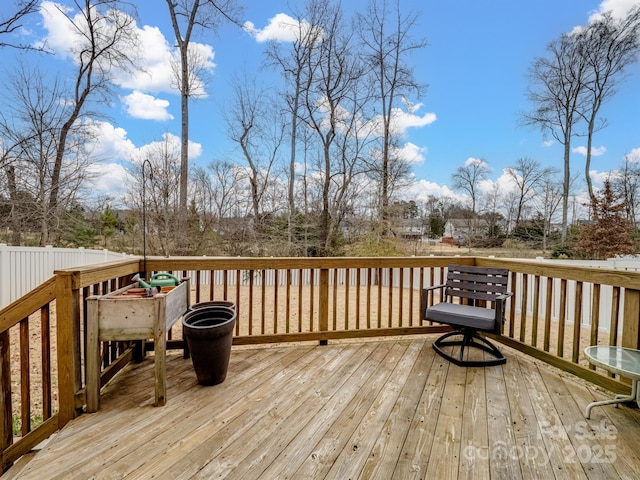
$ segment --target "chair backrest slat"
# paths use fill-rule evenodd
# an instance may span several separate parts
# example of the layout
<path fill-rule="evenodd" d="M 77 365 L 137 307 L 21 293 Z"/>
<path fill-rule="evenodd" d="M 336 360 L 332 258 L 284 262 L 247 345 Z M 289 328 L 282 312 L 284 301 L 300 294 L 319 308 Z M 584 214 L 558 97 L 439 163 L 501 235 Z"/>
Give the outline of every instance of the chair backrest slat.
<path fill-rule="evenodd" d="M 473 301 L 479 300 L 490 301 L 494 301 L 496 296 L 507 293 L 508 275 L 510 270 L 502 268 L 450 265 L 448 269 L 445 293 L 446 296 L 463 298 Z"/>

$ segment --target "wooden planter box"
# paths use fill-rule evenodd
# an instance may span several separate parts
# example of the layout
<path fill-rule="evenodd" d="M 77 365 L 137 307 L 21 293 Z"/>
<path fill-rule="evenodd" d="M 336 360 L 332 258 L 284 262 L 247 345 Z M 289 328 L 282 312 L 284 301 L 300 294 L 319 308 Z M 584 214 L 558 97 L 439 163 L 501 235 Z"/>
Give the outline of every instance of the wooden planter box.
<path fill-rule="evenodd" d="M 175 287 L 163 288 L 162 292 L 150 297 L 131 294 L 139 285 L 133 284 L 103 296 L 92 296 L 87 298 L 87 347 L 86 356 L 87 390 L 87 412 L 94 412 L 99 409 L 100 375 L 100 342 L 154 339 L 155 369 L 155 406 L 163 406 L 166 402 L 166 335 L 174 323 L 188 311 L 190 293 L 188 279 Z"/>

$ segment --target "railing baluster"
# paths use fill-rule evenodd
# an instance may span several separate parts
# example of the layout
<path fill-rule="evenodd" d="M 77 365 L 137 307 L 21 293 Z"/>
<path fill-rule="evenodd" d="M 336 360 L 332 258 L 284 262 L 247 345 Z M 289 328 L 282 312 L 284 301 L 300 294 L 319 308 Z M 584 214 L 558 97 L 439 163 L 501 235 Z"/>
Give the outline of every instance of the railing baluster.
<path fill-rule="evenodd" d="M 404 304 L 403 306 L 404 298 L 404 268 L 401 267 L 398 269 L 399 273 L 399 278 L 398 313 L 398 325 L 399 327 L 403 326 L 403 316 Z"/>
<path fill-rule="evenodd" d="M 535 274 L 534 279 L 534 295 L 533 300 L 532 323 L 532 331 L 531 342 L 533 347 L 537 346 L 538 325 L 539 319 L 539 312 L 540 290 L 540 276 Z"/>
<path fill-rule="evenodd" d="M 346 331 L 349 327 L 349 317 L 350 295 L 350 269 L 346 267 L 345 272 L 345 287 L 344 310 L 344 325 Z"/>
<path fill-rule="evenodd" d="M 329 330 L 328 325 L 328 312 L 329 290 L 329 270 L 323 267 L 319 272 L 319 293 L 318 324 L 320 332 L 325 332 Z M 321 340 L 320 345 L 327 345 L 329 341 L 325 340 Z"/>
<path fill-rule="evenodd" d="M 523 273 L 522 278 L 521 292 L 522 290 L 520 306 L 521 304 L 520 325 L 520 341 L 523 342 L 525 341 L 525 337 L 527 321 L 527 315 L 528 293 L 528 275 Z"/>
<path fill-rule="evenodd" d="M 312 332 L 314 331 L 314 311 L 315 289 L 315 269 L 311 268 L 309 271 L 310 275 L 309 303 L 309 331 Z"/>
<path fill-rule="evenodd" d="M 582 314 L 583 290 L 583 282 L 577 280 L 576 284 L 574 302 L 574 327 L 572 347 L 572 360 L 574 363 L 578 363 L 580 344 L 580 337 Z"/>
<path fill-rule="evenodd" d="M 369 266 L 367 269 L 367 298 L 366 319 L 367 329 L 371 329 L 371 292 L 372 274 L 372 270 Z"/>
<path fill-rule="evenodd" d="M 248 319 L 248 323 L 249 335 L 253 335 L 253 307 L 254 299 L 253 295 L 254 279 L 254 271 L 249 269 L 249 292 Z"/>
<path fill-rule="evenodd" d="M 600 313 L 600 307 L 601 285 L 597 283 L 593 284 L 592 293 L 591 318 L 590 345 L 595 345 L 599 344 Z M 591 364 L 590 363 L 589 367 L 592 371 L 596 369 L 595 365 Z"/>
<path fill-rule="evenodd" d="M 610 325 L 609 345 L 614 346 L 618 344 L 619 313 L 620 311 L 620 287 L 613 287 L 612 298 L 611 316 Z"/>
<path fill-rule="evenodd" d="M 261 272 L 261 279 L 260 277 L 261 285 L 261 335 L 266 333 L 266 288 L 267 281 L 266 274 L 266 270 L 262 269 Z"/>
<path fill-rule="evenodd" d="M 388 309 L 387 307 L 388 312 L 387 325 L 390 329 L 392 327 L 393 305 L 393 268 L 389 268 L 388 295 Z"/>
<path fill-rule="evenodd" d="M 240 294 L 241 286 L 241 270 L 236 270 L 236 281 L 235 279 L 236 285 L 235 299 L 236 307 L 236 335 L 239 335 L 240 329 L 240 316 L 242 311 L 244 310 L 243 305 L 241 305 L 241 298 Z"/>
<path fill-rule="evenodd" d="M 286 329 L 286 333 L 290 333 L 290 324 L 291 302 L 291 279 L 292 281 L 291 269 L 286 269 L 286 294 L 285 313 Z"/>
<path fill-rule="evenodd" d="M 377 327 L 382 329 L 382 288 L 383 280 L 382 275 L 383 269 L 378 267 L 377 272 L 378 293 L 377 304 L 378 311 L 377 314 Z"/>
<path fill-rule="evenodd" d="M 562 358 L 564 354 L 564 342 L 565 330 L 567 302 L 567 280 L 563 278 L 560 282 L 560 305 L 558 327 L 557 350 L 557 356 Z"/>
<path fill-rule="evenodd" d="M 332 280 L 332 286 L 331 290 L 332 296 L 332 310 L 331 308 L 332 328 L 334 330 L 338 330 L 337 324 L 338 318 L 337 306 L 338 302 L 338 282 L 339 284 L 338 275 L 338 269 L 332 269 L 330 272 L 330 284 Z"/>
<path fill-rule="evenodd" d="M 361 268 L 358 268 L 356 275 L 356 321 L 355 326 L 356 330 L 360 330 L 360 316 L 361 304 L 360 306 L 361 298 Z"/>
<path fill-rule="evenodd" d="M 302 306 L 303 286 L 303 270 L 299 268 L 298 273 L 298 332 L 303 332 Z"/>
<path fill-rule="evenodd" d="M 544 330 L 544 342 L 543 347 L 544 351 L 549 352 L 550 348 L 550 336 L 552 316 L 553 294 L 553 287 L 554 279 L 550 277 L 546 277 L 547 290 L 546 293 L 545 321 Z"/>
<path fill-rule="evenodd" d="M 48 303 L 40 308 L 41 328 L 41 339 L 42 391 L 43 413 L 43 420 L 49 419 L 52 414 L 52 392 L 51 369 L 51 346 L 50 323 L 50 306 Z"/>
<path fill-rule="evenodd" d="M 414 325 L 414 287 L 414 278 L 415 270 L 413 267 L 409 269 L 410 273 L 409 296 L 409 325 L 412 326 Z"/>
<path fill-rule="evenodd" d="M 10 332 L 7 328 L 7 330 L 0 332 L 0 413 L 0 471 L 6 464 L 3 453 L 5 449 L 12 445 L 13 441 L 12 403 L 11 382 L 11 366 L 10 359 L 11 355 L 10 338 Z"/>
<path fill-rule="evenodd" d="M 21 388 L 21 432 L 24 437 L 31 429 L 31 386 L 30 363 L 29 332 L 29 317 L 22 319 L 19 325 L 20 339 L 20 366 L 21 378 L 20 382 Z"/>
<path fill-rule="evenodd" d="M 513 271 L 511 273 L 511 306 L 509 314 L 509 323 L 508 336 L 512 338 L 514 337 L 515 314 L 515 310 L 517 289 L 517 279 L 518 277 L 517 272 Z M 442 300 L 442 293 L 441 298 Z"/>
<path fill-rule="evenodd" d="M 279 269 L 273 270 L 274 274 L 274 283 L 273 287 L 274 291 L 273 304 L 273 318 L 274 334 L 278 334 L 278 300 L 279 278 Z"/>

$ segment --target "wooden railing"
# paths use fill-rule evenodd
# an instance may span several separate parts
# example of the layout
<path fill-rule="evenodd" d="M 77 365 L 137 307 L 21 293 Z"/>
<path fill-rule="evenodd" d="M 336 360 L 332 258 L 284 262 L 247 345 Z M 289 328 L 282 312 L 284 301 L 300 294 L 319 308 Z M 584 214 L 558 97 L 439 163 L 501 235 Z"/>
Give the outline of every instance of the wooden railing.
<path fill-rule="evenodd" d="M 60 272 L 40 286 L 0 311 L 0 404 L 2 408 L 2 416 L 0 420 L 0 462 L 3 471 L 20 457 L 60 428 L 78 413 L 83 405 L 83 393 L 84 383 L 82 377 L 84 353 L 83 333 L 85 329 L 82 300 L 90 294 L 107 293 L 130 281 L 131 276 L 140 270 L 138 259 L 101 264 L 96 266 Z M 116 370 L 106 365 L 105 377 Z M 113 357 L 105 355 L 107 365 Z M 127 355 L 120 355 L 122 364 Z M 104 345 L 108 350 L 112 345 Z"/>
<path fill-rule="evenodd" d="M 262 343 L 311 341 L 325 343 L 331 340 L 442 332 L 449 327 L 424 324 L 421 320 L 421 292 L 423 288 L 442 283 L 447 265 L 454 263 L 471 265 L 507 267 L 511 272 L 510 287 L 514 294 L 509 302 L 503 335 L 495 336 L 498 341 L 616 392 L 628 391 L 628 384 L 588 365 L 581 352 L 588 344 L 600 343 L 638 348 L 640 344 L 640 274 L 622 271 L 562 266 L 547 262 L 464 257 L 361 258 L 147 258 L 147 272 L 168 271 L 180 277 L 190 276 L 192 303 L 211 300 L 230 300 L 236 303 L 238 313 L 234 343 L 238 345 Z M 0 312 L 0 403 L 3 407 L 0 431 L 2 444 L 1 457 L 3 470 L 35 445 L 79 414 L 86 404 L 84 369 L 85 300 L 88 296 L 107 293 L 131 282 L 131 277 L 145 267 L 139 260 L 125 260 L 102 265 L 57 271 L 55 277 Z M 107 342 L 103 346 L 101 384 L 105 383 L 133 358 L 131 345 Z M 40 376 L 41 399 L 32 396 L 34 371 Z M 181 348 L 178 331 L 175 341 L 168 343 L 168 348 Z M 429 304 L 439 299 L 436 293 L 427 299 Z M 37 426 L 31 421 L 35 416 L 41 422 Z M 40 358 L 38 365 L 32 365 L 35 357 Z"/>

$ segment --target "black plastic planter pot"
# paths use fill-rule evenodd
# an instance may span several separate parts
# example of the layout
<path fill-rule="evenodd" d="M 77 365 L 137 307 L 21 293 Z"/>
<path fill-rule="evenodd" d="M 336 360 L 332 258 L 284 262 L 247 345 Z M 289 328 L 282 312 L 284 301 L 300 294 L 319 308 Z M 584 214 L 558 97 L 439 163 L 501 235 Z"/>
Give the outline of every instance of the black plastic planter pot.
<path fill-rule="evenodd" d="M 235 312 L 236 308 L 235 302 L 224 300 L 216 300 L 214 301 L 209 301 L 201 302 L 194 304 L 189 307 L 189 310 L 196 310 L 204 308 L 213 307 L 226 307 L 231 309 Z"/>
<path fill-rule="evenodd" d="M 187 342 L 189 351 L 199 384 L 204 385 L 213 385 L 221 383 L 225 380 L 229 362 L 236 316 L 235 310 L 222 306 L 209 306 L 190 311 L 182 318 L 183 334 Z"/>

